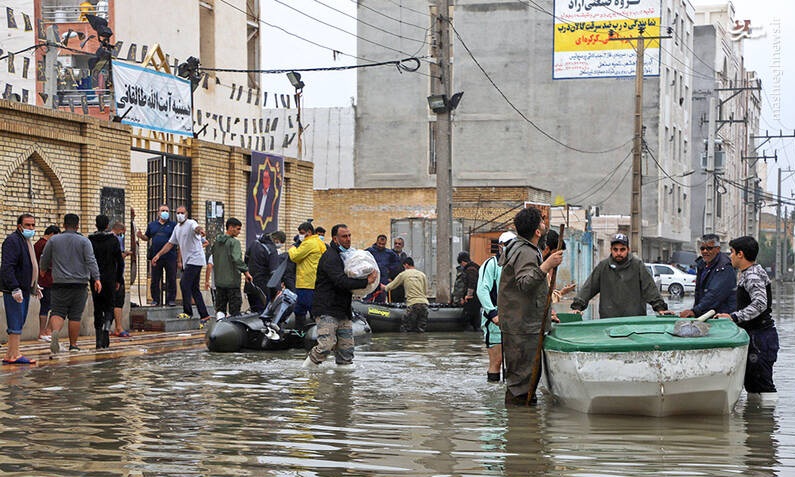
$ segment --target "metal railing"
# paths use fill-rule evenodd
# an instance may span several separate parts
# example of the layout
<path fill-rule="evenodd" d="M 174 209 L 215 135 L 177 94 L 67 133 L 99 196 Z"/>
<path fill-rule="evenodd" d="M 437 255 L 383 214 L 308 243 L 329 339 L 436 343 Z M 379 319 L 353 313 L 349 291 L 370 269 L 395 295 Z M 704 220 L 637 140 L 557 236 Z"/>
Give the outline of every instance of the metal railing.
<path fill-rule="evenodd" d="M 81 18 L 83 14 L 80 6 L 81 0 L 76 0 L 70 5 L 47 5 L 44 1 L 41 8 L 42 14 L 42 18 L 45 22 L 60 23 L 75 23 L 85 21 Z M 90 11 L 84 12 L 96 15 L 106 19 L 108 15 L 107 6 L 100 5 L 98 9 L 95 5 Z"/>

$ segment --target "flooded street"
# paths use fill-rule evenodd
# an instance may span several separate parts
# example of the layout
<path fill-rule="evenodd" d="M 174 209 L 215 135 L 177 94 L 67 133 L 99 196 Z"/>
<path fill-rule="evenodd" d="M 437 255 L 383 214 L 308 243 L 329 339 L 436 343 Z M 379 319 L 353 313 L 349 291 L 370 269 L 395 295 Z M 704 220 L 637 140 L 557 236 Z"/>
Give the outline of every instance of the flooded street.
<path fill-rule="evenodd" d="M 485 382 L 486 356 L 478 333 L 376 335 L 370 348 L 357 349 L 354 369 L 340 370 L 328 362 L 314 372 L 301 369 L 302 351 L 231 354 L 211 354 L 202 350 L 66 366 L 51 366 L 0 373 L 0 474 L 21 476 L 198 475 L 370 476 L 375 475 L 552 475 L 575 476 L 644 475 L 794 475 L 795 471 L 795 371 L 789 364 L 795 357 L 793 289 L 788 287 L 779 328 L 782 346 L 775 372 L 780 401 L 770 408 L 749 402 L 744 393 L 733 414 L 721 417 L 634 418 L 621 416 L 590 416 L 558 407 L 545 395 L 537 408 L 504 408 L 503 386 Z M 679 310 L 693 303 L 690 297 L 672 306 Z"/>

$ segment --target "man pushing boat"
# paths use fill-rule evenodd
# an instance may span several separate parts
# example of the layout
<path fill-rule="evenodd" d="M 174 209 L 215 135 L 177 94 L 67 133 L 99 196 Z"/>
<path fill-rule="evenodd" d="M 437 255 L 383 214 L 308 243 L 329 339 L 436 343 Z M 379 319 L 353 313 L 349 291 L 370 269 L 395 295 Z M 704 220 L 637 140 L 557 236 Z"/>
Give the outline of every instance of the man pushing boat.
<path fill-rule="evenodd" d="M 650 304 L 653 310 L 661 314 L 671 314 L 657 287 L 642 261 L 631 254 L 628 237 L 622 233 L 617 233 L 611 237 L 611 255 L 596 266 L 572 302 L 571 307 L 576 313 L 580 313 L 587 308 L 590 300 L 596 295 L 600 294 L 599 317 L 604 318 L 646 315 L 646 303 Z"/>

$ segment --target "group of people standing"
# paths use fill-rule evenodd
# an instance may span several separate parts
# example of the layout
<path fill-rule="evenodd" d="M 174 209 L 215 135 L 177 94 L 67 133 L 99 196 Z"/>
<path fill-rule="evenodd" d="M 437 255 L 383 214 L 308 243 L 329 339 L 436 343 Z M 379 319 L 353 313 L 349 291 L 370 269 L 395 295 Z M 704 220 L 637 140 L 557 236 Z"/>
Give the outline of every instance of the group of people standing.
<path fill-rule="evenodd" d="M 541 329 L 542 324 L 557 321 L 555 312 L 546 307 L 550 272 L 563 261 L 563 250 L 556 250 L 557 234 L 547 228 L 539 210 L 527 207 L 514 217 L 515 232 L 506 232 L 499 237 L 499 252 L 480 267 L 476 294 L 482 307 L 483 327 L 489 356 L 488 381 L 500 381 L 500 367 L 504 364 L 505 402 L 510 406 L 536 402 L 531 383 L 532 370 L 538 366 L 536 351 L 541 334 L 549 330 Z M 729 241 L 730 255 L 722 253 L 718 235 L 710 234 L 702 237 L 700 243 L 701 258 L 697 261 L 696 293 L 693 307 L 680 313 L 681 317 L 693 317 L 714 309 L 719 317 L 731 319 L 749 334 L 750 340 L 744 386 L 749 393 L 776 393 L 771 372 L 780 346 L 771 311 L 772 296 L 770 280 L 762 267 L 755 262 L 759 249 L 757 241 L 749 235 Z M 631 254 L 628 237 L 620 233 L 611 236 L 611 255 L 596 266 L 571 303 L 571 310 L 581 314 L 595 295 L 600 294 L 599 318 L 646 315 L 646 303 L 658 314 L 672 314 L 641 260 Z M 552 293 L 559 296 L 573 289 L 573 284 Z"/>
<path fill-rule="evenodd" d="M 32 240 L 35 235 L 35 216 L 22 213 L 17 220 L 16 230 L 6 237 L 2 246 L 2 260 L 0 264 L 0 278 L 8 326 L 9 342 L 2 364 L 32 364 L 36 362 L 21 354 L 19 346 L 21 333 L 27 316 L 31 297 L 39 298 L 40 306 L 39 339 L 50 342 L 50 350 L 54 355 L 61 351 L 59 340 L 63 325 L 67 323 L 70 351 L 80 351 L 77 341 L 90 284 L 94 308 L 94 324 L 97 348 L 109 347 L 109 337 L 116 321 L 115 334 L 128 333 L 121 328 L 121 309 L 124 304 L 124 259 L 127 255 L 123 250 L 124 224 L 116 223 L 110 228 L 110 218 L 100 214 L 95 219 L 96 231 L 87 238 L 79 233 L 79 217 L 73 213 L 64 215 L 63 231 L 53 225 L 46 228 L 44 236 L 34 245 Z"/>

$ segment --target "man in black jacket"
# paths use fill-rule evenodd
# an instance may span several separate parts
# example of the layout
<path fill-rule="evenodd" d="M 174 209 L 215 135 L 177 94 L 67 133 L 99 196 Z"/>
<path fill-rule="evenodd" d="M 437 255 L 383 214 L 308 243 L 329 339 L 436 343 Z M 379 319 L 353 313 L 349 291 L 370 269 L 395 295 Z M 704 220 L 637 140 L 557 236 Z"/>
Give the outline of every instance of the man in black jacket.
<path fill-rule="evenodd" d="M 268 289 L 267 285 L 272 273 L 279 265 L 280 261 L 277 249 L 269 234 L 262 234 L 259 239 L 252 244 L 246 252 L 245 261 L 253 278 L 252 283 L 265 293 L 268 301 L 263 301 L 258 290 L 247 290 L 247 295 L 252 312 L 260 313 L 264 311 L 269 301 L 273 299 L 276 291 Z"/>
<path fill-rule="evenodd" d="M 700 241 L 701 256 L 696 260 L 697 272 L 695 295 L 693 308 L 680 312 L 680 317 L 688 317 L 699 316 L 712 309 L 719 313 L 730 313 L 737 310 L 736 301 L 736 273 L 733 267 L 729 256 L 721 251 L 720 239 L 718 235 L 712 234 L 705 234 Z"/>
<path fill-rule="evenodd" d="M 102 286 L 100 291 L 92 290 L 92 295 L 94 307 L 94 324 L 96 336 L 96 348 L 100 349 L 109 347 L 109 333 L 114 321 L 114 316 L 113 312 L 116 292 L 120 287 L 123 281 L 124 263 L 118 238 L 107 230 L 110 220 L 106 215 L 97 215 L 96 222 L 97 231 L 89 237 L 100 274 L 100 281 Z"/>
<path fill-rule="evenodd" d="M 350 278 L 345 273 L 341 253 L 347 251 L 351 245 L 351 233 L 345 224 L 337 224 L 332 227 L 332 242 L 321 257 L 318 266 L 312 306 L 317 325 L 318 344 L 312 349 L 304 362 L 303 366 L 308 367 L 321 364 L 332 351 L 334 351 L 337 365 L 351 365 L 354 355 L 354 343 L 352 325 L 352 290 L 361 289 L 374 282 L 377 274 L 375 270 L 365 278 Z"/>

